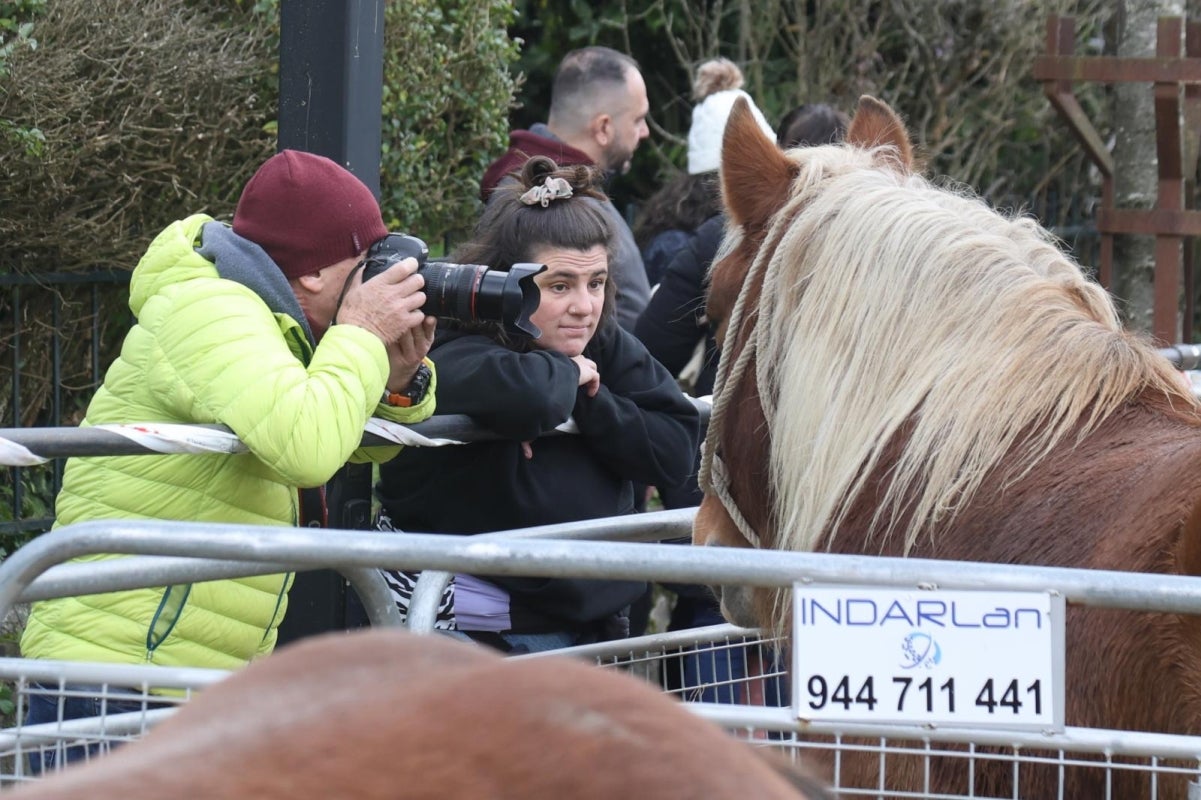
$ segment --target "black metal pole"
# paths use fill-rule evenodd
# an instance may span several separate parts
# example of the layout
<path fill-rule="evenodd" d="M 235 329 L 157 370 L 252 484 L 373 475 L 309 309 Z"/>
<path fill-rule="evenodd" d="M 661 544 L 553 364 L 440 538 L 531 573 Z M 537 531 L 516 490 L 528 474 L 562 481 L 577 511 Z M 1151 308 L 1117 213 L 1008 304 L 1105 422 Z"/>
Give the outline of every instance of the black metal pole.
<path fill-rule="evenodd" d="M 328 157 L 347 167 L 378 197 L 382 129 L 381 118 L 383 70 L 384 0 L 281 0 L 279 149 L 298 149 Z M 347 626 L 347 582 L 338 572 L 326 570 L 298 574 L 289 595 L 289 610 L 279 630 L 279 644 Z M 334 476 L 328 487 L 329 525 L 334 528 L 363 528 L 368 524 L 371 498 L 371 465 L 347 465 Z"/>
<path fill-rule="evenodd" d="M 379 174 L 382 137 L 381 109 L 382 103 L 384 0 L 281 0 L 279 149 L 296 149 L 323 155 L 343 164 L 379 196 Z"/>

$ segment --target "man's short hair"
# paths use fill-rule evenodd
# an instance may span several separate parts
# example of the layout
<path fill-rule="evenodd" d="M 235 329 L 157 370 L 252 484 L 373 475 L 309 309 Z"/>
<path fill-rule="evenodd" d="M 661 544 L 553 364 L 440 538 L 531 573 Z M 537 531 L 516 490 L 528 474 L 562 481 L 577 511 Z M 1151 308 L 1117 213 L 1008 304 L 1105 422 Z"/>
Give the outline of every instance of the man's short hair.
<path fill-rule="evenodd" d="M 583 124 L 596 113 L 605 109 L 597 107 L 597 103 L 606 101 L 604 89 L 624 88 L 630 70 L 639 71 L 638 63 L 629 56 L 607 47 L 591 46 L 572 51 L 563 58 L 556 70 L 551 88 L 550 115 L 573 124 Z"/>

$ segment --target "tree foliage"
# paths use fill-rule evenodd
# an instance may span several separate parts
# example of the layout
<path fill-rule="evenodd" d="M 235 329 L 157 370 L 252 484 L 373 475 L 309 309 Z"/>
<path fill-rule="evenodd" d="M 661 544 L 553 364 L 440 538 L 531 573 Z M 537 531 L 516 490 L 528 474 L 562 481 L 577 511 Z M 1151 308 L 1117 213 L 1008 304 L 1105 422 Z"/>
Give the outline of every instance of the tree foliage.
<path fill-rule="evenodd" d="M 827 102 L 851 112 L 860 94 L 872 94 L 888 102 L 906 118 L 932 171 L 971 186 L 998 204 L 1041 203 L 1055 224 L 1068 211 L 1066 202 L 1052 208 L 1041 201 L 1091 194 L 1088 164 L 1031 75 L 1031 60 L 1045 51 L 1045 22 L 1052 13 L 1077 15 L 1080 53 L 1094 49 L 1109 5 L 1096 0 L 996 0 L 987 4 L 970 0 L 754 0 L 626 0 L 582 10 L 578 0 L 517 0 L 521 15 L 514 32 L 529 41 L 520 62 L 530 79 L 515 121 L 523 125 L 545 115 L 550 68 L 567 50 L 588 44 L 605 44 L 630 53 L 641 63 L 651 97 L 653 139 L 636 155 L 635 168 L 621 189 L 643 198 L 682 165 L 691 106 L 688 96 L 692 71 L 703 60 L 722 54 L 742 66 L 750 92 L 772 122 L 802 102 Z M 1104 90 L 1094 85 L 1076 87 L 1088 111 L 1104 130 Z"/>
<path fill-rule="evenodd" d="M 260 67 L 268 56 L 255 33 L 256 18 L 248 15 L 238 36 L 211 15 L 172 0 L 139 0 L 137 10 L 113 4 L 113 14 L 98 14 L 94 2 L 57 0 L 32 20 L 33 45 L 11 51 L 0 88 L 0 119 L 5 121 L 6 146 L 0 149 L 0 208 L 0 238 L 5 244 L 0 263 L 17 271 L 42 272 L 95 266 L 132 266 L 149 236 L 166 223 L 192 210 L 224 211 L 236 197 L 247 170 L 272 150 L 272 138 L 261 129 L 272 113 L 272 98 L 261 93 Z"/>
<path fill-rule="evenodd" d="M 278 80 L 279 0 L 227 0 L 205 3 L 188 0 L 144 0 L 112 5 L 112 14 L 98 14 L 94 0 L 22 0 L 0 3 L 0 170 L 7 178 L 0 186 L 1 267 L 20 272 L 69 271 L 98 265 L 128 268 L 135 264 L 150 237 L 170 221 L 197 210 L 228 217 L 249 174 L 275 149 Z M 518 52 L 505 30 L 513 12 L 509 0 L 391 0 L 387 3 L 381 199 L 387 221 L 434 239 L 469 229 L 478 211 L 477 181 L 492 153 L 503 146 L 515 80 L 507 68 Z"/>
<path fill-rule="evenodd" d="M 413 232 L 435 244 L 468 233 L 480 208 L 479 181 L 490 160 L 507 144 L 508 110 L 519 79 L 505 67 L 517 58 L 517 46 L 505 31 L 513 16 L 510 0 L 411 0 L 388 3 L 385 23 L 386 54 L 383 106 L 382 202 L 390 227 Z"/>

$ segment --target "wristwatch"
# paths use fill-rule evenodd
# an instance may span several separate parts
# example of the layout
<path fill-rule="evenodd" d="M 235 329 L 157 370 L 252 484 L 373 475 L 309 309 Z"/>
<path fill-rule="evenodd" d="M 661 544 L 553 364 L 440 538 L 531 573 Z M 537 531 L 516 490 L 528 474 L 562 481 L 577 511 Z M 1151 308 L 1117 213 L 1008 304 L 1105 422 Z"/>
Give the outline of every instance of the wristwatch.
<path fill-rule="evenodd" d="M 385 404 L 397 407 L 410 407 L 418 404 L 424 399 L 429 387 L 432 376 L 431 370 L 427 364 L 423 362 L 419 366 L 408 386 L 403 392 L 390 392 L 385 388 L 381 402 Z"/>

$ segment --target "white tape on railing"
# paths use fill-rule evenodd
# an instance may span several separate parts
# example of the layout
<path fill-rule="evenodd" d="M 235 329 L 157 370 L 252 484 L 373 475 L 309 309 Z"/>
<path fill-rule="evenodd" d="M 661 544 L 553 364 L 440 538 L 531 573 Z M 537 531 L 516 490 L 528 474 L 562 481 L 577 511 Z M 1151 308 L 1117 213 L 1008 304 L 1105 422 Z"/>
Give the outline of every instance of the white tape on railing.
<path fill-rule="evenodd" d="M 48 459 L 36 455 L 23 445 L 4 438 L 0 438 L 0 465 L 22 467 L 29 467 L 47 463 Z"/>
<path fill-rule="evenodd" d="M 450 445 L 460 445 L 468 442 L 450 438 L 427 437 L 401 424 L 374 417 L 369 419 L 365 427 L 365 432 L 376 435 L 388 441 L 407 446 L 418 447 L 438 447 Z M 554 430 L 568 434 L 575 434 L 580 432 L 573 418 L 569 419 L 557 426 Z"/>
<path fill-rule="evenodd" d="M 231 454 L 248 452 L 248 448 L 234 434 L 210 428 L 168 423 L 140 423 L 136 424 L 105 424 L 94 427 L 121 435 L 154 452 L 163 454 L 198 453 L 226 453 Z"/>
<path fill-rule="evenodd" d="M 463 444 L 461 440 L 433 437 L 427 437 L 401 424 L 383 419 L 372 417 L 366 422 L 365 431 L 384 439 L 401 445 L 417 447 L 436 447 Z"/>
<path fill-rule="evenodd" d="M 44 464 L 53 459 L 74 456 L 102 456 L 150 453 L 169 454 L 244 453 L 249 450 L 231 431 L 220 425 L 194 425 L 152 422 L 148 423 L 107 424 L 80 429 L 58 428 L 0 429 L 0 466 L 29 467 Z M 411 447 L 437 447 L 497 439 L 496 435 L 475 425 L 469 418 L 450 415 L 407 426 L 377 418 L 369 419 L 364 430 L 371 445 L 377 445 L 380 440 Z M 570 418 L 555 428 L 555 434 L 579 434 L 579 429 L 574 420 Z M 707 419 L 712 397 L 692 399 L 703 419 Z M 113 442 L 112 433 L 132 444 Z M 421 427 L 432 433 L 451 434 L 447 436 L 436 436 L 421 432 Z"/>

